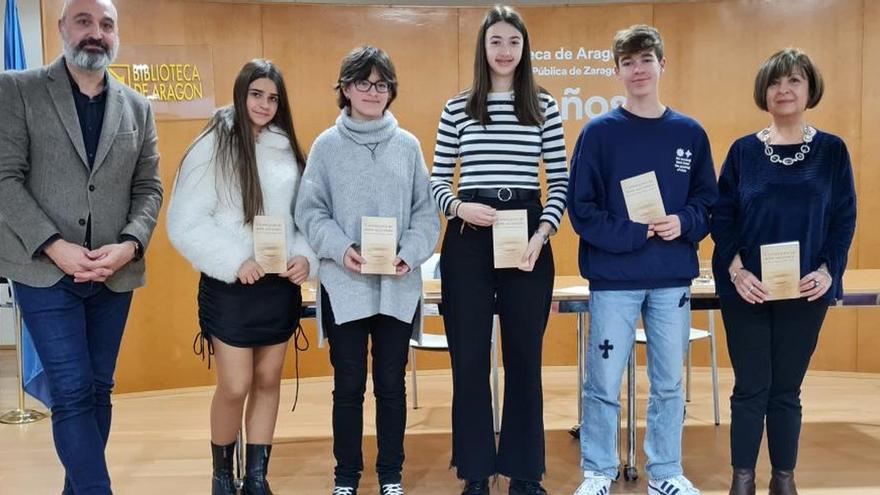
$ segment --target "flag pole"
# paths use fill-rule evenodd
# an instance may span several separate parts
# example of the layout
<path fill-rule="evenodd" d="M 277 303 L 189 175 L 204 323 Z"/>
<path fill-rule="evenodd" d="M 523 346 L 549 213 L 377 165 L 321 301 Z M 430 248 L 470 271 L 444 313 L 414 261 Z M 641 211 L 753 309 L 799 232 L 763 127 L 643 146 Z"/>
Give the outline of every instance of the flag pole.
<path fill-rule="evenodd" d="M 0 416 L 0 423 L 19 425 L 33 423 L 45 418 L 48 414 L 35 410 L 26 408 L 23 378 L 22 344 L 23 340 L 23 327 L 19 308 L 15 301 L 14 294 L 11 300 L 16 338 L 16 358 L 18 398 L 18 408 L 7 411 Z M 12 293 L 10 281 L 10 293 Z"/>
<path fill-rule="evenodd" d="M 13 310 L 13 316 L 16 340 L 16 360 L 18 396 L 18 408 L 6 412 L 0 415 L 0 423 L 21 425 L 35 422 L 45 418 L 48 414 L 26 408 L 25 399 L 22 351 L 23 345 L 23 325 L 20 309 L 16 301 L 11 279 L 7 284 L 10 296 L 10 304 Z M 7 0 L 4 16 L 4 70 L 22 70 L 26 68 L 24 49 L 17 7 L 14 0 Z"/>

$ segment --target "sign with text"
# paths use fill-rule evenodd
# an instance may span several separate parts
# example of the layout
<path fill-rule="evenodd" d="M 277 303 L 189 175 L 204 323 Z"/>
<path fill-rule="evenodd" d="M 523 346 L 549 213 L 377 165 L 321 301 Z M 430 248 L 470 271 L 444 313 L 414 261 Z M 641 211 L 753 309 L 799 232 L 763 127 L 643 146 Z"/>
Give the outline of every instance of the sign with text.
<path fill-rule="evenodd" d="M 116 61 L 108 69 L 112 77 L 142 94 L 151 102 L 157 120 L 182 120 L 207 118 L 211 116 L 215 108 L 213 68 L 211 50 L 208 45 L 121 45 Z"/>

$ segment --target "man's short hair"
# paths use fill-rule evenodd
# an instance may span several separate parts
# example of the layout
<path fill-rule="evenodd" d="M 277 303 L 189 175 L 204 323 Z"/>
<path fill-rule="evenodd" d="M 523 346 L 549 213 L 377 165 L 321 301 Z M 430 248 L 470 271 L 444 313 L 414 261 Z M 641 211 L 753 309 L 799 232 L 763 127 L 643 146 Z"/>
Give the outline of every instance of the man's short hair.
<path fill-rule="evenodd" d="M 782 77 L 799 74 L 805 77 L 809 85 L 808 99 L 806 109 L 814 108 L 820 102 L 824 92 L 824 83 L 820 72 L 811 60 L 807 54 L 796 48 L 787 48 L 778 51 L 769 57 L 760 68 L 755 78 L 754 95 L 754 101 L 759 108 L 764 111 L 768 110 L 766 96 L 768 87 Z"/>
<path fill-rule="evenodd" d="M 624 57 L 649 50 L 653 51 L 658 61 L 664 59 L 664 53 L 663 42 L 658 30 L 654 27 L 643 24 L 638 24 L 617 32 L 613 39 L 612 46 L 612 52 L 614 57 L 615 65 L 619 67 L 619 60 Z"/>

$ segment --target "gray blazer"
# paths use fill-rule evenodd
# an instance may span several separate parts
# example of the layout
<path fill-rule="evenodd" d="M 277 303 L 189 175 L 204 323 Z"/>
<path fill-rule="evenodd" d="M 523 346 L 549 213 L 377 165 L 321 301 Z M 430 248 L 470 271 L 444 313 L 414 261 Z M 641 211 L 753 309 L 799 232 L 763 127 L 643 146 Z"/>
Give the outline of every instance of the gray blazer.
<path fill-rule="evenodd" d="M 151 106 L 142 95 L 109 77 L 103 126 L 93 167 L 89 168 L 82 135 L 63 56 L 48 66 L 21 72 L 0 73 L 0 248 L 0 275 L 31 286 L 50 287 L 65 275 L 38 248 L 56 233 L 69 242 L 81 244 L 85 241 L 87 219 L 91 217 L 91 238 L 93 247 L 119 242 L 121 234 L 131 235 L 147 247 L 161 206 L 162 188 L 158 167 L 157 136 Z M 107 280 L 106 285 L 115 292 L 129 291 L 144 284 L 144 260 L 130 262 Z"/>

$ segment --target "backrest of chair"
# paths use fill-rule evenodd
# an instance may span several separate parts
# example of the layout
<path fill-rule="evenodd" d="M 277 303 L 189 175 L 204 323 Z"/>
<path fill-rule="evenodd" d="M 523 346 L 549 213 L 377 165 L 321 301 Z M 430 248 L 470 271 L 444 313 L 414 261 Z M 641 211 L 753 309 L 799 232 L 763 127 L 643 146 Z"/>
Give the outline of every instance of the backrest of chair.
<path fill-rule="evenodd" d="M 422 264 L 420 268 L 421 272 L 422 280 L 439 279 L 440 277 L 440 253 L 434 253 L 431 257 Z M 439 316 L 439 309 L 437 304 L 425 304 L 423 310 L 423 316 Z"/>
<path fill-rule="evenodd" d="M 11 306 L 13 301 L 12 288 L 12 284 L 4 278 L 0 280 L 0 306 Z"/>
<path fill-rule="evenodd" d="M 422 264 L 420 268 L 421 270 L 421 275 L 423 280 L 434 279 L 440 279 L 440 253 L 433 253 L 431 257 Z"/>

